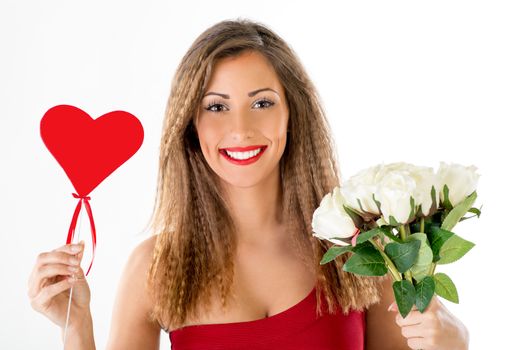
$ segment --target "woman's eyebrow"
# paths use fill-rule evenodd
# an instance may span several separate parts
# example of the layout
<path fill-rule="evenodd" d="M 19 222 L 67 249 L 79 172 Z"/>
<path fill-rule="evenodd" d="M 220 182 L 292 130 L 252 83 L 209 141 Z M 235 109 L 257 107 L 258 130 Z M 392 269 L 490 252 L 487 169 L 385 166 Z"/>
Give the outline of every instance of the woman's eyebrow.
<path fill-rule="evenodd" d="M 247 94 L 249 98 L 255 95 L 260 92 L 268 90 L 275 92 L 278 96 L 278 92 L 273 89 L 266 87 L 267 88 L 263 88 L 252 91 Z M 229 99 L 231 97 L 227 94 L 223 94 L 215 92 L 208 92 L 202 97 L 205 97 L 209 95 L 216 95 L 220 96 L 225 99 Z"/>

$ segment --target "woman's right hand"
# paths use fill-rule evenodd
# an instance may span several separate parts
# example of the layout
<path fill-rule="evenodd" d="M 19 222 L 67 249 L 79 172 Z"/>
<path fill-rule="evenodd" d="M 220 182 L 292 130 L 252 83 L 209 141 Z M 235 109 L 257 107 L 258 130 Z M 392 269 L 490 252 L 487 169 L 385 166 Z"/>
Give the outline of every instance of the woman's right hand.
<path fill-rule="evenodd" d="M 88 315 L 90 315 L 90 290 L 83 270 L 80 265 L 84 250 L 84 243 L 79 244 L 70 244 L 62 246 L 52 251 L 39 254 L 28 282 L 28 295 L 30 299 L 32 308 L 44 315 L 64 330 L 65 326 L 70 292 L 70 288 L 74 285 L 69 320 L 69 326 L 74 326 L 75 322 L 80 322 Z M 76 280 L 70 281 L 72 275 L 76 276 Z M 76 267 L 76 271 L 71 270 Z"/>

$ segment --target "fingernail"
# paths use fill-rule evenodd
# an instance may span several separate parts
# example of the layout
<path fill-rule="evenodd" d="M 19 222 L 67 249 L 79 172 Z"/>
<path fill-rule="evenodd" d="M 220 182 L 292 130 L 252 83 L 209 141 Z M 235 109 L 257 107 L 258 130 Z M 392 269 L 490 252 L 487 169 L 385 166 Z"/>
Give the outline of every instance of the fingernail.
<path fill-rule="evenodd" d="M 387 311 L 391 311 L 393 307 L 393 304 L 392 304 L 388 307 Z"/>

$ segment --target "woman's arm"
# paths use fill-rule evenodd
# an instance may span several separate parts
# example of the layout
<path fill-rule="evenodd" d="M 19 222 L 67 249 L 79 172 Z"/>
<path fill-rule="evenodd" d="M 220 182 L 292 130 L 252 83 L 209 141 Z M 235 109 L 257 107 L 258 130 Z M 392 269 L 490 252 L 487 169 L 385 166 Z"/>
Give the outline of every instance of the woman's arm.
<path fill-rule="evenodd" d="M 152 236 L 141 243 L 133 250 L 124 269 L 119 285 L 113 309 L 110 332 L 106 349 L 111 350 L 158 350 L 160 343 L 160 326 L 156 323 L 149 321 L 147 316 L 151 308 L 152 303 L 149 296 L 146 292 L 146 283 L 147 273 L 152 257 L 156 236 Z"/>
<path fill-rule="evenodd" d="M 395 318 L 396 314 L 388 311 L 388 307 L 395 301 L 392 286 L 393 281 L 388 274 L 381 284 L 381 297 L 380 302 L 371 306 L 366 313 L 366 333 L 365 340 L 366 344 L 365 349 L 370 350 L 411 350 L 401 332 L 401 328 L 396 323 Z"/>
<path fill-rule="evenodd" d="M 93 326 L 90 310 L 76 323 L 72 323 L 68 329 L 68 334 L 64 345 L 64 349 L 89 350 L 95 350 L 96 348 L 94 339 Z M 61 338 L 64 339 L 64 328 L 61 331 Z"/>

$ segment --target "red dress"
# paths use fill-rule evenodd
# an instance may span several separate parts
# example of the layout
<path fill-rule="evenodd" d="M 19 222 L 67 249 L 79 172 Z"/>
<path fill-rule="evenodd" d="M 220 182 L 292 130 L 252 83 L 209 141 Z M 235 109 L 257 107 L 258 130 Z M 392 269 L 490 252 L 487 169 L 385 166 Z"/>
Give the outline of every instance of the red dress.
<path fill-rule="evenodd" d="M 288 309 L 272 316 L 265 318 L 251 321 L 214 324 L 192 325 L 177 329 L 169 333 L 172 350 L 238 350 L 242 349 L 253 350 L 271 349 L 310 350 L 363 350 L 366 324 L 365 319 L 365 311 L 358 312 L 351 309 L 348 315 L 343 315 L 341 309 L 337 308 L 337 313 L 333 315 L 327 314 L 327 306 L 325 302 L 322 303 L 323 310 L 326 310 L 322 317 L 316 317 L 316 286 L 304 299 Z"/>

